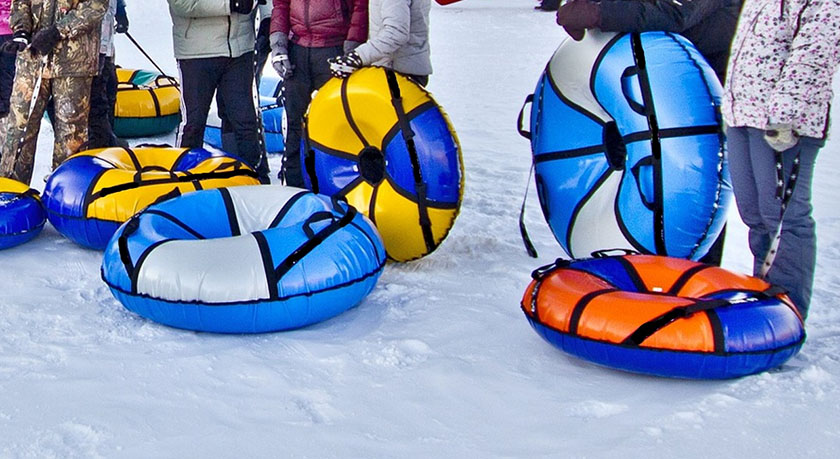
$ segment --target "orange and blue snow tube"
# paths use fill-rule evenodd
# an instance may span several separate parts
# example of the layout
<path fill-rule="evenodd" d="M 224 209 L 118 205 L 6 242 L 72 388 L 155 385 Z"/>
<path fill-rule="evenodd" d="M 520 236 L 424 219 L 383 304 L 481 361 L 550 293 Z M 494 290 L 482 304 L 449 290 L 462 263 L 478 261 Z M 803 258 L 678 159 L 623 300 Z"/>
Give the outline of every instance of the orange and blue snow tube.
<path fill-rule="evenodd" d="M 533 280 L 525 292 L 521 307 L 534 329 L 547 341 L 570 354 L 605 366 L 628 371 L 676 378 L 719 379 L 734 378 L 778 367 L 798 352 L 805 339 L 802 318 L 782 290 L 758 278 L 742 275 L 717 267 L 678 258 L 650 255 L 626 255 L 587 259 L 571 262 L 562 260 L 533 272 Z"/>

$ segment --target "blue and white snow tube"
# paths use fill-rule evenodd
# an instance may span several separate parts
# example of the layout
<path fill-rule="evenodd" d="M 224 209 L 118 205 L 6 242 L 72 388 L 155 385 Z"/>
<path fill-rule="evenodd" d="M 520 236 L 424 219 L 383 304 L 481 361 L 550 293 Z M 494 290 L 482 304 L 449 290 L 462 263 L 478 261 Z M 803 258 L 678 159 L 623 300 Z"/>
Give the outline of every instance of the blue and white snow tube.
<path fill-rule="evenodd" d="M 259 109 L 261 114 L 266 152 L 270 154 L 285 152 L 284 127 L 285 110 L 282 97 L 283 87 L 283 81 L 275 74 L 265 74 L 260 77 L 259 94 Z M 217 113 L 210 112 L 203 140 L 210 146 L 224 150 L 221 128 L 221 121 Z"/>
<path fill-rule="evenodd" d="M 386 254 L 380 237 L 370 221 L 347 204 L 300 189 L 277 186 L 250 186 L 199 191 L 149 207 L 122 225 L 107 246 L 102 266 L 102 277 L 118 300 L 127 308 L 149 319 L 174 327 L 200 331 L 228 333 L 255 333 L 297 328 L 330 318 L 360 303 L 373 289 L 385 264 Z"/>
<path fill-rule="evenodd" d="M 587 257 L 596 252 L 613 249 L 629 249 L 643 253 L 697 259 L 705 255 L 723 227 L 732 195 L 719 110 L 722 89 L 711 68 L 686 38 L 670 33 L 617 34 L 588 31 L 583 41 L 566 40 L 557 48 L 536 88 L 531 111 L 530 135 L 538 192 L 544 216 L 561 246 L 573 258 Z"/>
<path fill-rule="evenodd" d="M 46 215 L 37 191 L 22 183 L 12 179 L 0 177 L 0 249 L 5 249 L 22 244 L 36 237 L 42 230 L 46 220 Z"/>

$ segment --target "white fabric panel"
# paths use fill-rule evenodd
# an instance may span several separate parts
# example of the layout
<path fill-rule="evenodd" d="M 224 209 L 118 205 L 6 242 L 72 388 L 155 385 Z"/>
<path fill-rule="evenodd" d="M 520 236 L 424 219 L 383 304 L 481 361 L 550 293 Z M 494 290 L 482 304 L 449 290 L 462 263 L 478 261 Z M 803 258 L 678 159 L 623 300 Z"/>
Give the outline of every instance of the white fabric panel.
<path fill-rule="evenodd" d="M 269 297 L 267 281 L 260 252 L 255 238 L 249 234 L 241 236 L 215 239 L 170 241 L 156 247 L 148 256 L 141 266 L 137 282 L 138 293 L 162 299 L 174 301 L 198 301 L 206 303 L 232 302 L 265 299 Z"/>
<path fill-rule="evenodd" d="M 234 207 L 241 234 L 248 234 L 252 232 L 265 230 L 274 219 L 279 211 L 296 195 L 306 191 L 298 188 L 276 185 L 257 185 L 253 186 L 228 187 Z"/>
<path fill-rule="evenodd" d="M 573 258 L 582 258 L 589 257 L 593 251 L 619 248 L 630 249 L 635 249 L 621 232 L 615 212 L 615 202 L 622 175 L 613 171 L 607 179 L 582 206 L 570 229 L 571 234 L 569 247 Z"/>
<path fill-rule="evenodd" d="M 616 34 L 603 32 L 595 30 L 587 30 L 584 39 L 579 42 L 569 38 L 560 44 L 549 63 L 549 70 L 555 83 L 564 97 L 606 123 L 613 120 L 597 101 L 590 87 L 590 78 L 595 69 L 595 62 L 601 51 Z"/>

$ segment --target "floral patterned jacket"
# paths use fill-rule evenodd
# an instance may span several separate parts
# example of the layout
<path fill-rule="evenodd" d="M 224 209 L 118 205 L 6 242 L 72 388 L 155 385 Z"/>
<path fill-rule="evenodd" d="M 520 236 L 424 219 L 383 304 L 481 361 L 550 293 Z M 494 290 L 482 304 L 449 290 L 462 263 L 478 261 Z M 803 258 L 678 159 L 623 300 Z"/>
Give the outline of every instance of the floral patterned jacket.
<path fill-rule="evenodd" d="M 768 123 L 790 123 L 799 135 L 824 139 L 828 129 L 829 108 L 833 97 L 832 78 L 840 62 L 840 0 L 745 0 L 731 50 L 722 109 L 724 120 L 727 126 L 765 129 Z"/>

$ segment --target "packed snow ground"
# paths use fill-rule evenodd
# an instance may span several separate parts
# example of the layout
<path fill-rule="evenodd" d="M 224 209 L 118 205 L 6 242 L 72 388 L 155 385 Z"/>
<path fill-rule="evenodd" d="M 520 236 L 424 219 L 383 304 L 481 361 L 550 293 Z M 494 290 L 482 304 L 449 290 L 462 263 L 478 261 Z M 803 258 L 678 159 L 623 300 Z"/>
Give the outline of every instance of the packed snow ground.
<path fill-rule="evenodd" d="M 435 253 L 416 262 L 388 265 L 373 293 L 359 306 L 331 320 L 295 331 L 247 336 L 194 333 L 158 325 L 127 311 L 114 299 L 98 275 L 102 253 L 78 247 L 48 226 L 36 240 L 0 254 L 0 457 L 415 457 L 834 457 L 840 448 L 840 294 L 840 208 L 836 203 L 836 171 L 840 165 L 836 127 L 818 162 L 813 195 L 820 245 L 814 298 L 804 350 L 779 370 L 731 381 L 684 381 L 641 376 L 605 369 L 567 356 L 534 334 L 518 306 L 532 270 L 563 254 L 543 220 L 534 194 L 528 202 L 527 223 L 541 258 L 535 261 L 524 254 L 516 222 L 530 162 L 529 145 L 515 130 L 516 114 L 564 32 L 553 23 L 553 14 L 533 11 L 535 0 L 466 0 L 446 7 L 432 6 L 433 75 L 429 88 L 450 115 L 463 147 L 466 182 L 462 211 L 450 235 Z M 165 0 L 128 1 L 132 35 L 167 72 L 176 72 Z M 750 265 L 745 228 L 732 210 L 723 266 L 746 273 Z M 52 133 L 45 122 L 39 141 L 34 187 L 42 189 L 51 150 Z M 153 68 L 126 38 L 118 37 L 118 64 L 132 68 Z M 174 135 L 132 141 L 174 142 Z"/>

